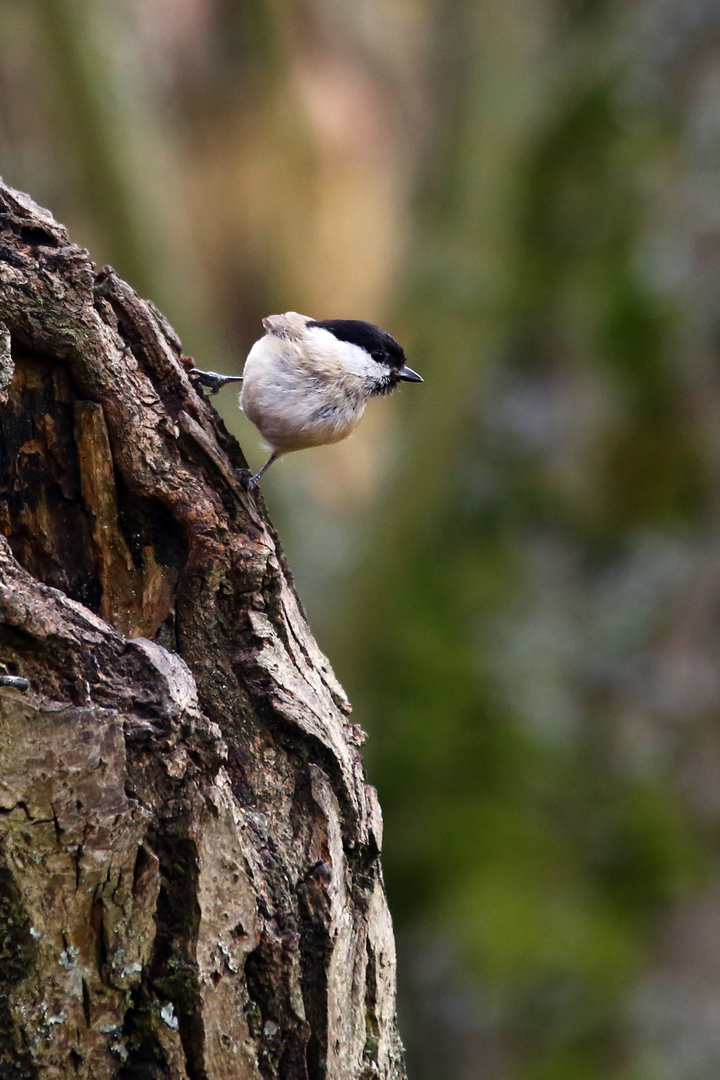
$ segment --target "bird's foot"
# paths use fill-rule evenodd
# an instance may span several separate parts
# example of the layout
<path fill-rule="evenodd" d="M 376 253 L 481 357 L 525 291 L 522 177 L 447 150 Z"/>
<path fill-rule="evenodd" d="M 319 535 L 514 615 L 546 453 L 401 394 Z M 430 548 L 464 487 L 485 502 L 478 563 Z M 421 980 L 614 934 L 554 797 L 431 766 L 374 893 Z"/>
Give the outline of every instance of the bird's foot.
<path fill-rule="evenodd" d="M 254 491 L 258 489 L 259 485 L 259 474 L 252 474 L 248 468 L 239 468 L 235 470 L 240 483 L 244 490 L 249 491 Z"/>
<path fill-rule="evenodd" d="M 243 376 L 237 375 L 225 375 L 210 371 L 206 372 L 196 368 L 192 368 L 189 372 L 189 376 L 194 376 L 199 383 L 208 389 L 211 395 L 218 393 L 227 383 L 238 381 L 242 381 Z"/>
<path fill-rule="evenodd" d="M 268 460 L 264 465 L 257 473 L 247 476 L 243 475 L 250 470 L 239 470 L 241 482 L 247 491 L 253 491 L 258 488 L 260 478 L 279 456 L 276 452 L 273 452 Z"/>

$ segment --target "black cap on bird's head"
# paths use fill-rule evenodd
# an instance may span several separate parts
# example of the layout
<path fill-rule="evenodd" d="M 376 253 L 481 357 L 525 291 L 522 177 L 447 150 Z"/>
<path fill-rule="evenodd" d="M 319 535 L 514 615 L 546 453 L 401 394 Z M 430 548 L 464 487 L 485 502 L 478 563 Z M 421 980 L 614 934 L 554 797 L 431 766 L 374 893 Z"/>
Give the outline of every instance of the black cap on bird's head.
<path fill-rule="evenodd" d="M 400 381 L 423 382 L 421 376 L 407 366 L 403 349 L 400 345 L 388 332 L 373 324 L 362 320 L 340 319 L 309 321 L 307 326 L 321 328 L 329 332 L 339 340 L 356 345 L 363 349 L 378 363 L 388 367 L 392 376 L 390 388 Z"/>

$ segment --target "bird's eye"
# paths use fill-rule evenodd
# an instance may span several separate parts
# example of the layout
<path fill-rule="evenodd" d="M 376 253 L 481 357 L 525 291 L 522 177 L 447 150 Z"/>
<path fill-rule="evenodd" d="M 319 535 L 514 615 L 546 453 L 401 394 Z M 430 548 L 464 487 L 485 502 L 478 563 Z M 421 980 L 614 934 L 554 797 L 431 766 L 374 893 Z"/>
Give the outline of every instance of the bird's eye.
<path fill-rule="evenodd" d="M 381 363 L 385 362 L 387 358 L 387 353 L 383 350 L 376 350 L 371 353 L 371 356 L 376 362 Z"/>

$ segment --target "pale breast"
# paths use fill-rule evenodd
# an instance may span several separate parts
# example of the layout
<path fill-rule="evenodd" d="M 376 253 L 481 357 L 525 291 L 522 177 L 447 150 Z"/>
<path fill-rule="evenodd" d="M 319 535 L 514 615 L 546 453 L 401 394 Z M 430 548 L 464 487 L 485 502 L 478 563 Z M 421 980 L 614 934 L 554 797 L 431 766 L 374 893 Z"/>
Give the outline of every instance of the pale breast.
<path fill-rule="evenodd" d="M 350 433 L 361 417 L 366 403 L 357 393 L 357 380 L 348 380 L 342 371 L 330 374 L 325 361 L 321 368 L 309 361 L 295 342 L 268 336 L 256 343 L 251 350 L 245 365 L 240 405 L 273 449 L 284 453 L 339 441 Z"/>

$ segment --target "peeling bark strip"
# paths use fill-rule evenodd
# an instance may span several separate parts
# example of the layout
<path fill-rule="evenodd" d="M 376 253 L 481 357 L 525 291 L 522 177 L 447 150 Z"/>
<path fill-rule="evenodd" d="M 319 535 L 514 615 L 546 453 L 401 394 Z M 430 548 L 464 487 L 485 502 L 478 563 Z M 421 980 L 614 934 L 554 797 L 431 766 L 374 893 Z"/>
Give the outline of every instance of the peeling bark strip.
<path fill-rule="evenodd" d="M 347 721 L 348 702 L 308 629 L 277 539 L 256 496 L 244 493 L 233 471 L 246 463 L 215 412 L 190 383 L 180 343 L 160 313 L 107 268 L 97 273 L 86 252 L 70 243 L 66 231 L 27 197 L 0 184 L 0 532 L 0 674 L 29 679 L 27 693 L 0 679 L 0 1077 L 96 1080 L 304 1080 L 405 1077 L 394 1017 L 394 945 L 380 874 L 380 812 L 356 748 L 363 734 Z"/>

